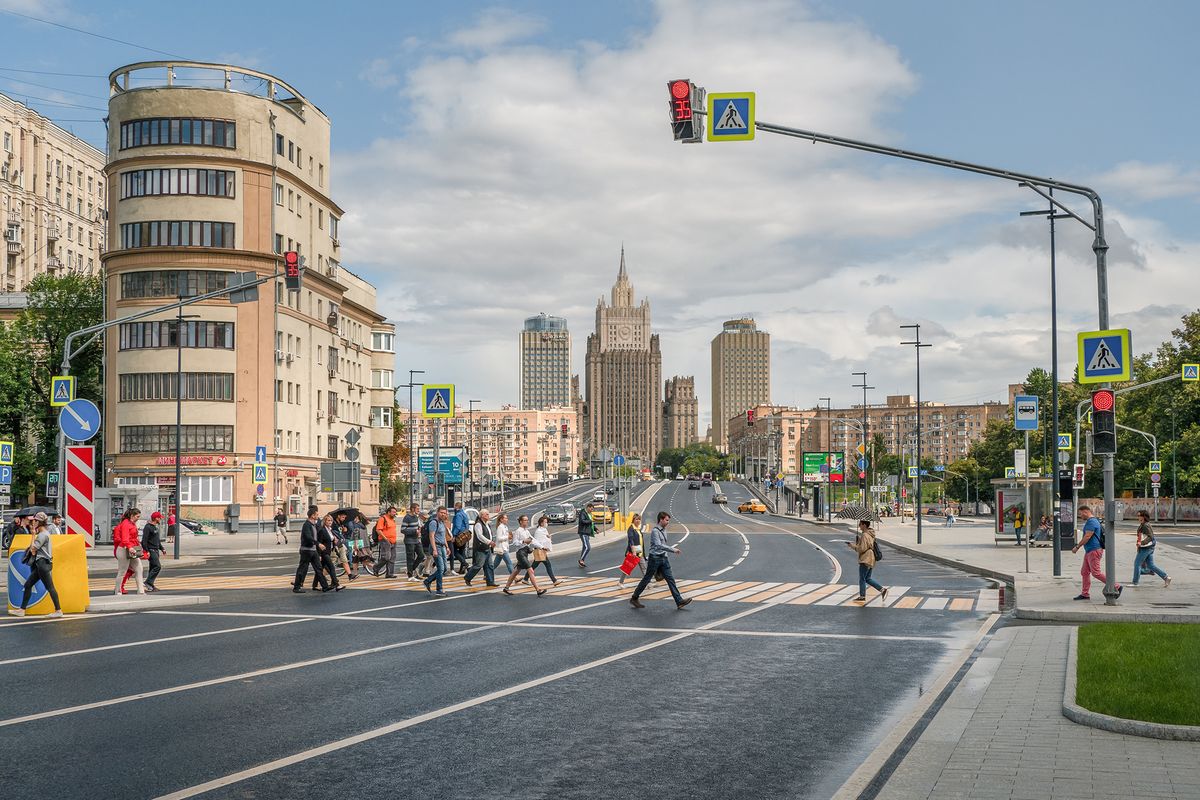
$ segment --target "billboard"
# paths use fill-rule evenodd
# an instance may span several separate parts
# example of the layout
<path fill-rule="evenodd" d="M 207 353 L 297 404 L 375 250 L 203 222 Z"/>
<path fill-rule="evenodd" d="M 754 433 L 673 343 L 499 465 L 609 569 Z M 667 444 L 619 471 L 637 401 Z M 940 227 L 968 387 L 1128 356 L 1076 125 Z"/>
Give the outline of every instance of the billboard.
<path fill-rule="evenodd" d="M 821 483 L 827 480 L 832 483 L 844 483 L 845 457 L 843 453 L 812 452 L 804 452 L 802 456 L 802 481 L 806 483 Z"/>
<path fill-rule="evenodd" d="M 452 485 L 462 485 L 464 477 L 465 447 L 447 447 L 439 448 L 438 455 L 438 470 L 433 469 L 433 447 L 420 447 L 418 451 L 418 471 L 431 478 L 437 470 L 444 473 L 445 483 Z"/>

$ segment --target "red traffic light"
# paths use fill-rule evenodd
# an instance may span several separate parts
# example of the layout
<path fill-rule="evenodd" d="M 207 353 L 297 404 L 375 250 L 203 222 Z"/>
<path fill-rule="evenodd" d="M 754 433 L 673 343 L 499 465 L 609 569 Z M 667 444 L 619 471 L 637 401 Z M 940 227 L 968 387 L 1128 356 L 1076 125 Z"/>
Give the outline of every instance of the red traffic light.
<path fill-rule="evenodd" d="M 865 478 L 865 471 L 859 471 L 858 476 L 860 480 Z"/>
<path fill-rule="evenodd" d="M 1112 411 L 1115 405 L 1115 391 L 1108 389 L 1100 389 L 1092 392 L 1092 406 L 1094 411 L 1103 412 Z"/>
<path fill-rule="evenodd" d="M 671 85 L 671 94 L 677 99 L 681 99 L 689 97 L 691 90 L 690 82 L 686 80 L 676 80 Z"/>
<path fill-rule="evenodd" d="M 754 409 L 750 409 L 746 411 L 747 423 L 748 426 L 753 426 L 755 421 L 755 413 Z"/>
<path fill-rule="evenodd" d="M 297 252 L 293 251 L 288 251 L 284 254 L 285 266 L 285 273 L 287 277 L 297 277 L 299 274 L 299 256 Z"/>

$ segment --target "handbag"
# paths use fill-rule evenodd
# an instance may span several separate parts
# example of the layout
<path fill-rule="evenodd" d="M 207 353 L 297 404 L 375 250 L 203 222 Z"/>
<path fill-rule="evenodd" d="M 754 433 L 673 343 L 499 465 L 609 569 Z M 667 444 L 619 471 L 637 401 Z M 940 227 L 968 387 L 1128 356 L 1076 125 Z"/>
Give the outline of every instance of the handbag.
<path fill-rule="evenodd" d="M 547 554 L 545 550 L 540 548 L 533 550 L 533 561 L 536 563 L 544 562 L 548 560 Z"/>
<path fill-rule="evenodd" d="M 27 548 L 23 553 L 21 560 L 22 565 L 32 565 L 35 558 L 35 551 L 31 548 Z"/>
<path fill-rule="evenodd" d="M 127 558 L 131 560 L 131 561 L 140 559 L 142 554 L 141 546 L 137 546 L 133 547 L 125 547 Z"/>
<path fill-rule="evenodd" d="M 631 575 L 634 569 L 640 565 L 640 558 L 634 553 L 631 552 L 626 554 L 624 561 L 619 568 L 621 572 L 627 576 Z"/>
<path fill-rule="evenodd" d="M 466 547 L 472 535 L 470 531 L 464 531 L 453 537 L 454 544 L 457 548 L 462 549 Z"/>

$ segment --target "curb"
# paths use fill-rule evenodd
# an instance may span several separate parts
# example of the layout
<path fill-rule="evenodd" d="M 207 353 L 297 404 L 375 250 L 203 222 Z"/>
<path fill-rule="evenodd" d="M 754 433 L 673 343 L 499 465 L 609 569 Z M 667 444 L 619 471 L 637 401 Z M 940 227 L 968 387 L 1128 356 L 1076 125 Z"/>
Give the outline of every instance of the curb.
<path fill-rule="evenodd" d="M 166 595 L 162 596 L 130 595 L 117 596 L 109 594 L 106 595 L 94 595 L 90 597 L 87 613 L 92 614 L 151 610 L 174 607 L 209 604 L 210 598 L 206 595 Z"/>
<path fill-rule="evenodd" d="M 1069 637 L 1066 678 L 1063 697 L 1062 710 L 1063 716 L 1078 724 L 1115 733 L 1149 738 L 1180 741 L 1200 741 L 1200 726 L 1174 725 L 1115 717 L 1086 709 L 1076 704 L 1077 666 L 1077 649 L 1078 627 L 1071 629 Z"/>
<path fill-rule="evenodd" d="M 1050 611 L 1035 609 L 1023 609 L 1018 606 L 1015 610 L 1015 617 L 1030 620 L 1082 623 L 1091 622 L 1119 622 L 1161 623 L 1200 624 L 1200 613 L 1186 614 L 1166 614 L 1155 612 L 1126 612 L 1110 613 L 1086 610 L 1076 611 Z"/>
<path fill-rule="evenodd" d="M 1014 586 L 1015 592 L 1015 576 L 995 570 L 976 566 L 957 560 L 931 554 L 921 550 L 894 542 L 889 539 L 877 534 L 877 539 L 883 543 L 903 553 L 937 563 L 955 568 L 962 571 L 1001 581 Z"/>

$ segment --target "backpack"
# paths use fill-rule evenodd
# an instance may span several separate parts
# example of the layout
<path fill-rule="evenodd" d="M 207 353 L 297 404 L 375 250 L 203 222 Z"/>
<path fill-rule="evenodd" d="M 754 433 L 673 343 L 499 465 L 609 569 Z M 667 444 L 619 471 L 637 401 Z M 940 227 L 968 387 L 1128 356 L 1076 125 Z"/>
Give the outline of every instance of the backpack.
<path fill-rule="evenodd" d="M 378 530 L 378 520 L 372 528 L 369 538 L 369 544 L 373 547 L 378 545 L 380 538 Z"/>
<path fill-rule="evenodd" d="M 877 538 L 873 540 L 873 550 L 874 558 L 876 562 L 883 560 L 884 556 L 879 544 Z"/>

